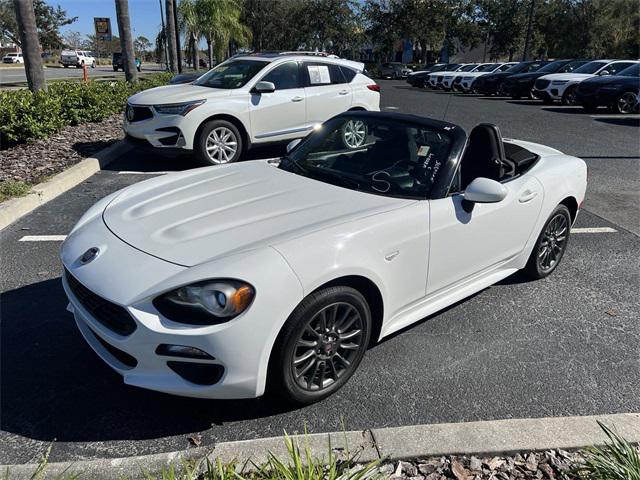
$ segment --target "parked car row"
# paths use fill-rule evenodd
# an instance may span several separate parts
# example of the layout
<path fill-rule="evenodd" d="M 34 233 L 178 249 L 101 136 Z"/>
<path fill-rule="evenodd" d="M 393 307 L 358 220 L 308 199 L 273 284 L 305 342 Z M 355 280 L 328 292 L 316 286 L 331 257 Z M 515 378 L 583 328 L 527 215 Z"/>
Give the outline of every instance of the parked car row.
<path fill-rule="evenodd" d="M 553 61 L 533 61 L 498 63 L 436 64 L 429 69 L 409 74 L 406 81 L 411 85 L 417 87 L 448 90 L 487 95 L 496 95 L 519 99 L 523 97 L 540 100 L 546 103 L 560 102 L 564 105 L 582 105 L 588 112 L 594 112 L 599 107 L 606 107 L 623 114 L 637 112 L 640 87 L 640 66 L 638 60 L 625 60 L 603 59 L 596 60 L 576 59 L 560 59 Z"/>
<path fill-rule="evenodd" d="M 124 121 L 124 131 L 133 142 L 149 147 L 193 151 L 199 160 L 206 164 L 223 164 L 237 161 L 253 146 L 269 143 L 288 141 L 306 136 L 315 126 L 338 114 L 350 110 L 379 111 L 380 96 L 378 85 L 363 73 L 365 64 L 327 56 L 306 55 L 295 52 L 250 54 L 231 58 L 193 80 L 143 91 L 129 98 Z M 345 138 L 355 142 L 363 134 L 355 124 L 352 129 L 344 132 Z"/>

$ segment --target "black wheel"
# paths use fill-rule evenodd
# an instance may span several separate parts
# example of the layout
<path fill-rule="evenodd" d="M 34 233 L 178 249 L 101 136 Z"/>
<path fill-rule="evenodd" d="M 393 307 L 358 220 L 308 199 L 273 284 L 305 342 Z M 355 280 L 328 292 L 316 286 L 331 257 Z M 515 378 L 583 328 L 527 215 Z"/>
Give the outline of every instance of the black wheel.
<path fill-rule="evenodd" d="M 141 72 L 141 66 L 137 66 L 136 68 L 138 72 Z"/>
<path fill-rule="evenodd" d="M 502 82 L 497 86 L 496 91 L 496 95 L 498 96 L 502 96 L 504 97 L 509 96 L 509 93 L 505 85 L 504 86 L 504 82 Z"/>
<path fill-rule="evenodd" d="M 527 264 L 524 269 L 524 273 L 535 279 L 540 279 L 545 277 L 552 273 L 560 262 L 566 249 L 570 233 L 571 223 L 571 216 L 567 207 L 563 205 L 558 205 L 545 224 L 537 240 Z"/>
<path fill-rule="evenodd" d="M 561 99 L 561 103 L 564 105 L 569 106 L 573 106 L 578 104 L 576 96 L 576 91 L 577 87 L 575 86 L 569 86 L 563 94 Z"/>
<path fill-rule="evenodd" d="M 114 65 L 113 70 L 115 72 L 119 71 L 118 70 L 118 67 L 115 67 Z"/>
<path fill-rule="evenodd" d="M 344 385 L 356 370 L 367 348 L 371 332 L 371 313 L 365 298 L 355 289 L 343 286 L 327 288 L 311 294 L 302 301 L 290 316 L 279 335 L 273 350 L 270 364 L 268 386 L 270 392 L 296 404 L 310 404 L 321 400 L 332 394 Z"/>
<path fill-rule="evenodd" d="M 202 162 L 209 165 L 216 165 L 230 163 L 239 160 L 242 155 L 243 149 L 243 144 L 242 137 L 236 126 L 229 122 L 224 120 L 214 120 L 206 123 L 201 129 L 196 141 L 195 149 L 197 158 Z"/>
<path fill-rule="evenodd" d="M 634 113 L 635 108 L 638 101 L 638 97 L 636 93 L 632 91 L 628 91 L 623 93 L 619 95 L 614 105 L 614 109 L 617 113 L 622 114 L 629 114 Z"/>
<path fill-rule="evenodd" d="M 70 66 L 66 64 L 63 64 L 64 69 L 65 68 L 68 68 Z"/>
<path fill-rule="evenodd" d="M 94 60 L 91 65 L 91 68 L 95 68 L 96 67 L 96 63 Z"/>

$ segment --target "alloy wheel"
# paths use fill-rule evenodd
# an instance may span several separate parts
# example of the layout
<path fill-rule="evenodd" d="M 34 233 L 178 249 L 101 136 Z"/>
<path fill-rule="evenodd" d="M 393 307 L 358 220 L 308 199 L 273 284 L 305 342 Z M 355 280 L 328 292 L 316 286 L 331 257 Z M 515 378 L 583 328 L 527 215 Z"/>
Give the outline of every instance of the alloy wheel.
<path fill-rule="evenodd" d="M 206 138 L 206 151 L 207 155 L 212 162 L 216 164 L 224 164 L 230 162 L 235 156 L 238 149 L 238 143 L 235 133 L 228 128 L 222 126 L 213 129 Z"/>
<path fill-rule="evenodd" d="M 361 146 L 364 142 L 366 138 L 367 133 L 367 129 L 366 125 L 363 121 L 359 120 L 349 120 L 345 125 L 343 131 L 343 135 L 344 143 L 350 148 L 356 148 Z"/>
<path fill-rule="evenodd" d="M 546 272 L 551 270 L 555 267 L 561 256 L 567 242 L 569 225 L 566 216 L 561 213 L 557 213 L 548 223 L 540 242 L 537 254 L 537 260 L 541 270 Z"/>
<path fill-rule="evenodd" d="M 637 95 L 633 92 L 626 92 L 618 98 L 617 106 L 619 113 L 626 114 L 633 113 L 635 106 L 637 102 Z"/>
<path fill-rule="evenodd" d="M 351 369 L 359 353 L 363 348 L 364 323 L 360 314 L 354 306 L 346 302 L 336 302 L 325 307 L 313 315 L 306 325 L 296 342 L 291 363 L 293 377 L 300 388 L 307 391 L 318 391 L 326 389 L 337 381 Z"/>

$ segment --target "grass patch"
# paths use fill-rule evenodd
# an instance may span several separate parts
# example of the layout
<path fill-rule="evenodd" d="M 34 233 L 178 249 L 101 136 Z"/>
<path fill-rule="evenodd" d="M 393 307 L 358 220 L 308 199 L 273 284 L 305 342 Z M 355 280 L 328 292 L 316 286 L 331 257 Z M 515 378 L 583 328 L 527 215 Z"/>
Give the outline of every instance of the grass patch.
<path fill-rule="evenodd" d="M 0 203 L 11 198 L 24 196 L 30 191 L 31 185 L 21 181 L 10 180 L 6 180 L 0 183 Z"/>

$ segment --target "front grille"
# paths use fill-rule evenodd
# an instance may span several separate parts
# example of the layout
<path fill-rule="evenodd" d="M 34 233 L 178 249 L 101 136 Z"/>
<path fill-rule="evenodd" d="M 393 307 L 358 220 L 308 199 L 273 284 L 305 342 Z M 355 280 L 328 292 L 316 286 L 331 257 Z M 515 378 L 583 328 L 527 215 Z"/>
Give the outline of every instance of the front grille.
<path fill-rule="evenodd" d="M 110 354 L 124 365 L 129 368 L 135 368 L 138 363 L 136 359 L 132 356 L 125 352 L 115 347 L 104 340 L 98 335 L 94 333 L 94 336 L 99 342 Z"/>
<path fill-rule="evenodd" d="M 543 79 L 538 79 L 535 83 L 535 88 L 541 90 L 542 90 L 548 87 L 551 81 Z"/>
<path fill-rule="evenodd" d="M 462 82 L 462 77 L 456 77 L 454 81 L 454 83 L 458 84 Z"/>
<path fill-rule="evenodd" d="M 438 76 L 436 80 L 437 80 L 438 83 L 442 82 L 444 77 L 442 76 Z"/>
<path fill-rule="evenodd" d="M 104 326 L 110 330 L 122 336 L 128 336 L 136 330 L 136 323 L 126 309 L 107 300 L 97 295 L 88 289 L 72 276 L 65 267 L 65 278 L 70 289 L 76 298 L 85 309 L 98 321 Z"/>
<path fill-rule="evenodd" d="M 128 103 L 125 114 L 128 121 L 132 123 L 148 119 L 153 117 L 153 113 L 149 107 L 137 106 L 129 105 Z"/>

